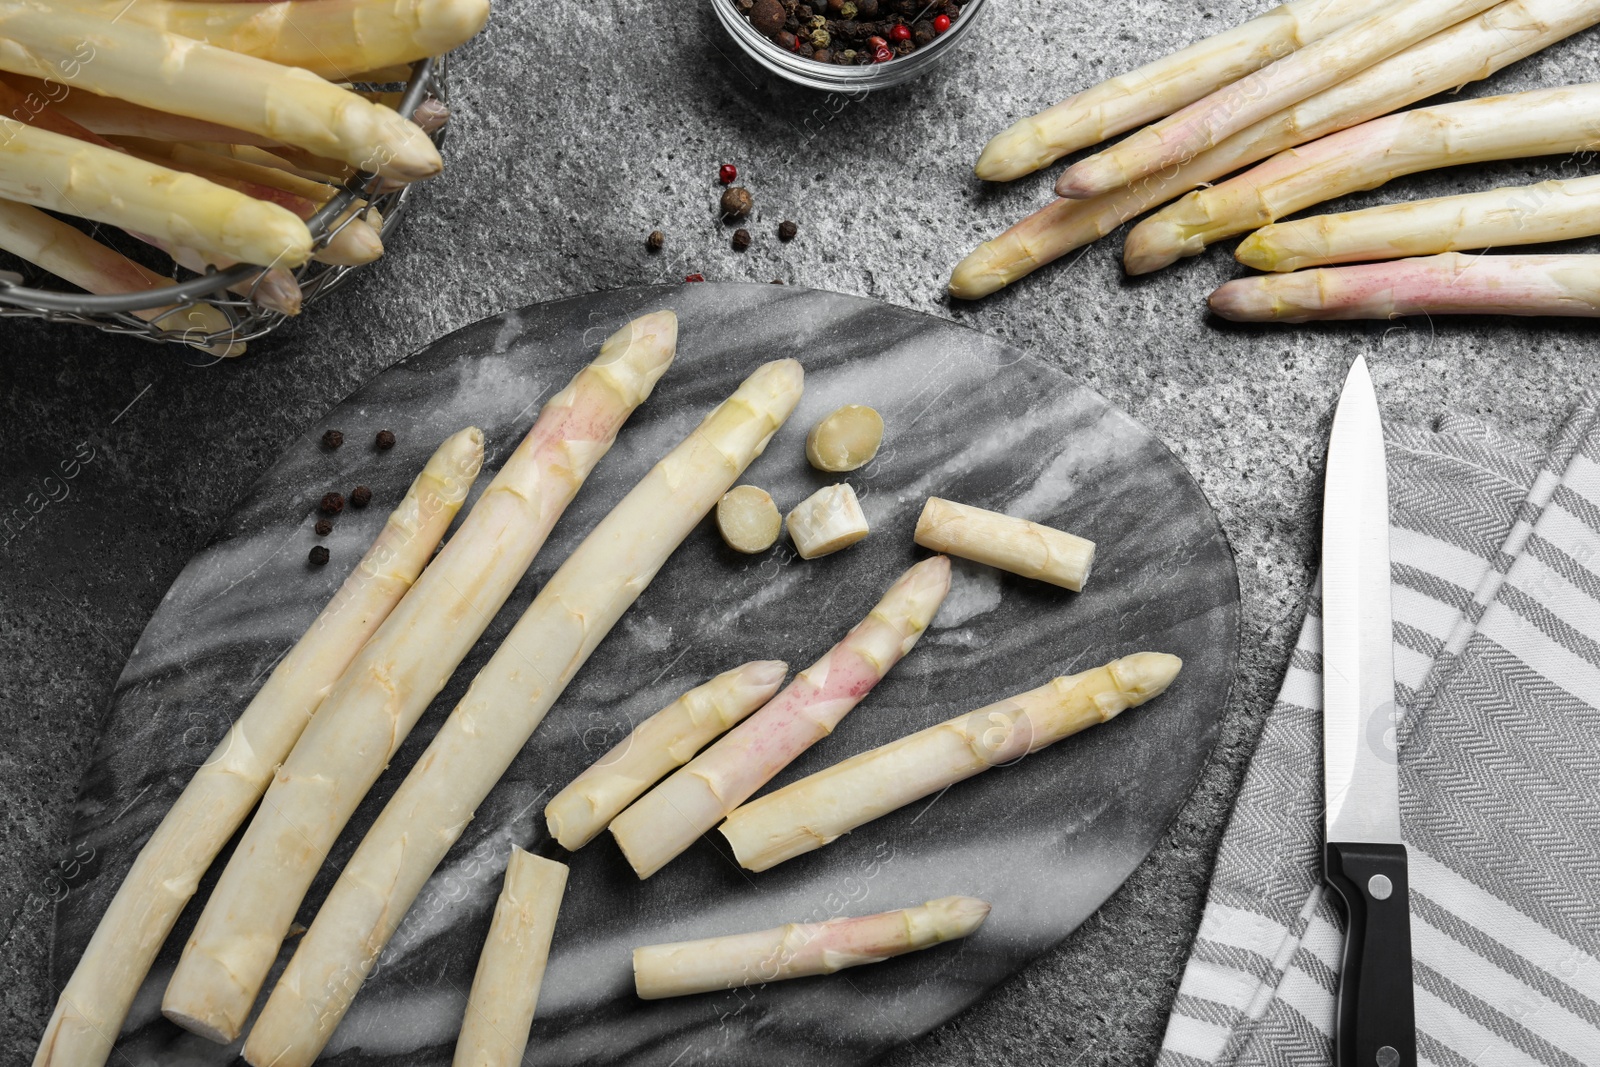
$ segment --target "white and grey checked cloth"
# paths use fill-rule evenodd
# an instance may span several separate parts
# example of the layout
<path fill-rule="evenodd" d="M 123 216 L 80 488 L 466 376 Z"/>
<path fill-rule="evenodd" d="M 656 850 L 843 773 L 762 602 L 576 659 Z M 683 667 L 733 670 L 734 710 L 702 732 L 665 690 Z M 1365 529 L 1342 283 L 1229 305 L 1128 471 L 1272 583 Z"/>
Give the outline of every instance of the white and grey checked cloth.
<path fill-rule="evenodd" d="M 1398 736 L 1403 834 L 1409 851 L 1415 999 L 1420 1061 L 1433 1067 L 1600 1066 L 1600 396 L 1584 396 L 1547 453 L 1469 418 L 1448 415 L 1434 432 L 1391 426 L 1388 433 L 1397 704 L 1406 711 Z M 1176 998 L 1156 1067 L 1329 1065 L 1343 920 L 1322 882 L 1321 600 L 1315 590 L 1278 701 L 1269 716 L 1222 843 L 1203 919 Z"/>

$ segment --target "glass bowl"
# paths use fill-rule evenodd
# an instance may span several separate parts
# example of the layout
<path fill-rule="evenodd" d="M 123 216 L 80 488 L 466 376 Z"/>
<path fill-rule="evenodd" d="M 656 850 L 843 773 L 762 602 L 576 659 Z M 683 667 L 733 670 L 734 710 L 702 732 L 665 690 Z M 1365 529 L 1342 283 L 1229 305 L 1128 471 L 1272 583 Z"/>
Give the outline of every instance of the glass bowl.
<path fill-rule="evenodd" d="M 986 0 L 970 0 L 964 5 L 961 17 L 932 43 L 888 62 L 859 66 L 847 66 L 823 63 L 784 50 L 756 30 L 731 0 L 710 0 L 715 15 L 728 34 L 752 60 L 765 70 L 793 83 L 826 92 L 859 93 L 888 87 L 922 75 L 935 66 L 967 37 L 983 12 Z"/>

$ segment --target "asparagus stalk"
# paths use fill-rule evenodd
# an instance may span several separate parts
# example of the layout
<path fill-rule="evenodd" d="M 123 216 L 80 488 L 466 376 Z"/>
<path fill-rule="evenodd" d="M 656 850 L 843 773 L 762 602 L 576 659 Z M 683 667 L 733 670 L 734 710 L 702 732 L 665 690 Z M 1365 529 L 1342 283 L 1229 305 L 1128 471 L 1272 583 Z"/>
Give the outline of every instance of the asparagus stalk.
<path fill-rule="evenodd" d="M 804 376 L 799 362 L 781 359 L 759 368 L 629 492 L 555 572 L 482 670 L 365 836 L 316 916 L 250 1033 L 242 1054 L 255 1067 L 304 1067 L 315 1060 L 350 1005 L 356 990 L 426 881 L 574 675 L 675 550 L 765 446 L 799 401 Z"/>
<path fill-rule="evenodd" d="M 1384 206 L 1269 225 L 1250 235 L 1235 252 L 1241 263 L 1263 270 L 1285 272 L 1312 266 L 1423 256 L 1442 252 L 1570 240 L 1600 234 L 1600 177 L 1592 176 Z"/>
<path fill-rule="evenodd" d="M 978 178 L 1007 182 L 1043 168 L 1069 154 L 1168 115 L 1313 42 L 1391 5 L 1394 0 L 1294 0 L 1239 26 L 1084 91 L 1036 115 L 1020 120 L 987 143 L 975 167 Z"/>
<path fill-rule="evenodd" d="M 793 923 L 774 929 L 695 941 L 645 946 L 634 950 L 633 961 L 637 996 L 646 1000 L 728 989 L 786 979 L 833 973 L 842 969 L 872 963 L 971 935 L 985 921 L 991 909 L 987 901 L 953 895 L 910 908 L 861 917 L 835 919 L 818 923 Z"/>
<path fill-rule="evenodd" d="M 162 1011 L 177 1023 L 215 1041 L 236 1039 L 308 887 L 342 827 L 422 713 L 493 618 L 626 418 L 645 399 L 674 356 L 677 318 L 662 311 L 631 322 L 606 340 L 598 357 L 545 405 L 534 427 L 501 469 L 432 565 L 339 679 L 279 772 L 207 903 L 166 991 Z"/>
<path fill-rule="evenodd" d="M 683 694 L 669 706 L 649 717 L 551 800 L 544 810 L 549 832 L 564 848 L 575 851 L 592 840 L 612 819 L 657 781 L 692 758 L 699 750 L 757 709 L 776 692 L 788 669 L 783 661 L 753 661 L 723 673 Z"/>
<path fill-rule="evenodd" d="M 786 517 L 786 526 L 797 553 L 803 559 L 813 559 L 836 552 L 865 538 L 869 532 L 869 526 L 852 487 L 845 482 L 823 487 L 795 506 Z"/>
<path fill-rule="evenodd" d="M 314 3 L 210 3 L 193 0 L 143 0 L 129 7 L 118 0 L 105 6 L 145 25 L 292 67 L 300 67 L 335 81 L 366 81 L 363 72 L 442 54 L 466 42 L 484 27 L 489 13 L 489 0 L 391 0 L 377 5 L 367 0 L 318 0 Z M 410 75 L 408 70 L 395 72 L 399 81 Z"/>
<path fill-rule="evenodd" d="M 782 521 L 775 503 L 766 491 L 754 485 L 741 485 L 724 494 L 716 509 L 716 520 L 724 541 L 733 550 L 748 554 L 765 552 L 776 543 L 782 526 Z"/>
<path fill-rule="evenodd" d="M 884 424 L 881 414 L 869 406 L 851 404 L 840 407 L 818 422 L 806 437 L 806 453 L 808 461 L 815 469 L 835 473 L 854 471 L 872 461 L 882 443 Z"/>
<path fill-rule="evenodd" d="M 157 953 L 211 862 L 248 814 L 334 682 L 416 581 L 467 495 L 484 459 L 482 432 L 471 427 L 448 438 L 431 457 L 360 562 L 297 644 L 290 649 L 177 799 L 133 863 L 62 992 L 34 1060 L 35 1067 L 98 1067 L 105 1063 L 130 1006 Z"/>
<path fill-rule="evenodd" d="M 298 266 L 308 258 L 313 242 L 304 222 L 283 208 L 193 176 L 138 159 L 120 151 L 23 124 L 6 124 L 5 136 L 0 137 L 0 197 L 109 224 L 197 250 L 200 254 L 265 265 Z"/>
<path fill-rule="evenodd" d="M 124 136 L 163 140 L 212 140 L 233 143 L 268 145 L 277 143 L 270 138 L 230 127 L 146 108 L 126 101 L 90 92 L 76 85 L 6 72 L 0 80 L 26 96 L 28 110 L 48 108 L 88 130 L 103 136 Z"/>
<path fill-rule="evenodd" d="M 1136 226 L 1128 238 L 1124 254 L 1130 271 L 1139 274 L 1200 251 L 1218 240 L 1255 229 L 1278 218 L 1350 192 L 1373 188 L 1396 177 L 1445 166 L 1593 149 L 1600 144 L 1600 84 L 1589 84 L 1463 101 L 1415 110 L 1364 123 L 1282 153 L 1232 179 L 1193 193 Z"/>
<path fill-rule="evenodd" d="M 522 1063 L 546 965 L 554 929 L 569 874 L 566 865 L 538 857 L 514 846 L 486 941 L 477 966 L 453 1060 L 453 1067 L 516 1067 Z"/>
<path fill-rule="evenodd" d="M 99 294 L 117 294 L 153 290 L 174 285 L 173 280 L 149 270 L 86 235 L 74 227 L 32 207 L 0 200 L 0 248 L 89 292 Z M 210 305 L 201 303 L 183 307 L 170 306 L 133 312 L 138 317 L 171 331 L 191 331 L 196 335 L 216 333 L 229 330 L 231 323 L 223 312 Z M 204 347 L 209 354 L 226 357 L 242 355 L 245 349 L 243 342 L 229 342 Z"/>
<path fill-rule="evenodd" d="M 0 69 L 47 80 L 69 70 L 71 84 L 158 110 L 235 127 L 337 158 L 361 169 L 408 182 L 432 176 L 443 167 L 432 141 L 410 121 L 308 72 L 276 64 L 152 28 L 133 17 L 145 4 L 109 5 L 90 0 L 7 0 L 0 4 Z M 91 60 L 81 52 L 81 43 L 93 41 Z"/>
<path fill-rule="evenodd" d="M 827 736 L 913 646 L 931 621 L 949 588 L 950 564 L 942 555 L 915 564 L 892 585 L 878 605 L 820 660 L 798 675 L 779 695 L 614 819 L 609 829 L 639 877 L 648 878 L 726 816 L 808 748 Z"/>
<path fill-rule="evenodd" d="M 1308 46 L 1150 126 L 1113 147 L 1069 167 L 1055 185 L 1058 195 L 1080 199 L 1099 195 L 1188 160 L 1241 130 L 1325 89 L 1332 88 L 1375 63 L 1495 5 L 1499 0 L 1403 0 Z"/>
<path fill-rule="evenodd" d="M 720 828 L 742 866 L 758 872 L 828 844 L 862 825 L 995 766 L 1005 765 L 1162 694 L 1176 677 L 1182 661 L 1168 654 L 1144 652 L 1121 658 L 1087 672 L 1057 678 L 1043 686 L 955 718 L 851 758 L 765 796 L 734 811 Z"/>
<path fill-rule="evenodd" d="M 1318 319 L 1390 319 L 1407 315 L 1484 314 L 1584 317 L 1600 316 L 1600 255 L 1543 255 L 1475 256 L 1449 253 L 1423 258 L 1240 279 L 1224 284 L 1208 298 L 1213 311 L 1233 321 L 1304 321 Z"/>
<path fill-rule="evenodd" d="M 1134 217 L 1173 198 L 1277 152 L 1488 75 L 1600 21 L 1600 0 L 1510 0 L 1368 69 L 1341 86 L 1327 90 L 1233 137 L 1181 167 L 1089 201 L 1056 200 L 973 252 L 954 269 L 948 288 L 957 298 L 974 299 L 991 294 L 1044 265 L 1102 237 Z M 1146 273 L 1204 248 L 1142 249 L 1137 226 L 1130 236 L 1125 261 L 1130 273 Z"/>
<path fill-rule="evenodd" d="M 1096 546 L 1092 541 L 1033 522 L 930 496 L 919 518 L 914 536 L 916 543 L 931 550 L 972 560 L 1078 592 L 1083 588 L 1092 567 Z"/>

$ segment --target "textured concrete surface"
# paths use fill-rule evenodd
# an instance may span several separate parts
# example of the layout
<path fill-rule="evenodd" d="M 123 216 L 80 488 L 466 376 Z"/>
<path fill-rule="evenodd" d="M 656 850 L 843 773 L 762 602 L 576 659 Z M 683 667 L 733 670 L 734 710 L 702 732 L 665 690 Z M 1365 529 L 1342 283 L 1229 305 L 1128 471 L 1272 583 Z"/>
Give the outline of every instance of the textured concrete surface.
<path fill-rule="evenodd" d="M 894 1065 L 1014 1062 L 1131 1065 L 1152 1057 L 1201 904 L 1216 840 L 1285 661 L 1313 564 L 1324 419 L 1348 359 L 1368 351 L 1389 416 L 1418 422 L 1455 407 L 1542 441 L 1576 390 L 1600 386 L 1595 324 L 1472 320 L 1239 329 L 1204 317 L 1203 294 L 1239 271 L 1224 248 L 1147 279 L 1124 280 L 1117 236 L 978 305 L 950 305 L 942 294 L 947 270 L 971 245 L 1048 198 L 1049 175 L 990 189 L 970 178 L 970 163 L 990 133 L 1074 89 L 1241 20 L 1256 4 L 996 0 L 964 52 L 930 78 L 847 103 L 753 81 L 735 65 L 705 3 L 501 3 L 486 34 L 457 57 L 448 175 L 420 194 L 389 255 L 334 298 L 233 364 L 194 368 L 176 353 L 87 332 L 8 322 L 0 326 L 0 502 L 13 519 L 0 559 L 0 903 L 0 1062 L 23 1063 L 48 1011 L 49 906 L 74 794 L 114 678 L 163 591 L 218 518 L 297 431 L 365 378 L 430 339 L 479 317 L 539 299 L 702 272 L 709 278 L 779 278 L 921 308 L 1012 339 L 1062 363 L 1157 431 L 1191 466 L 1217 507 L 1238 554 L 1246 605 L 1245 659 L 1224 733 L 1202 785 L 1161 846 L 1095 920 L 974 1009 L 888 1059 Z M 1571 160 L 1497 164 L 1406 179 L 1353 201 L 1378 202 L 1571 174 Z M 1584 80 L 1600 55 L 1600 36 L 1590 32 L 1465 92 L 1476 95 Z M 738 255 L 714 217 L 716 164 L 735 161 L 757 198 L 753 249 Z M 785 216 L 801 223 L 797 241 L 779 246 L 773 230 Z M 641 242 L 654 227 L 668 232 L 666 252 L 650 257 Z"/>

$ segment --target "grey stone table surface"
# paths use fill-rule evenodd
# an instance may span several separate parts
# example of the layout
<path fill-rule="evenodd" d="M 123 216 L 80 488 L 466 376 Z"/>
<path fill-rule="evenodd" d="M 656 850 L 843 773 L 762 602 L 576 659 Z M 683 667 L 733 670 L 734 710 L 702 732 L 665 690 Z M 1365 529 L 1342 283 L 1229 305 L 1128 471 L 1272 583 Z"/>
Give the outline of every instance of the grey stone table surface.
<path fill-rule="evenodd" d="M 1146 1 L 1016 0 L 991 4 L 979 33 L 933 77 L 845 104 L 752 81 L 735 66 L 705 3 L 532 4 L 501 2 L 486 33 L 457 56 L 447 177 L 421 190 L 388 255 L 339 294 L 233 364 L 195 368 L 172 352 L 78 330 L 0 322 L 0 542 L 0 1038 L 0 1064 L 25 1063 L 49 1009 L 50 870 L 63 853 L 73 802 L 116 677 L 162 593 L 234 502 L 301 430 L 377 371 L 440 335 L 483 316 L 552 297 L 702 273 L 718 280 L 783 280 L 872 297 L 956 319 L 1052 358 L 1150 427 L 1186 461 L 1215 505 L 1237 554 L 1244 599 L 1244 663 L 1220 739 L 1202 784 L 1161 845 L 1107 905 L 1065 943 L 944 1027 L 888 1056 L 889 1064 L 1138 1064 L 1153 1057 L 1200 910 L 1217 838 L 1287 657 L 1313 565 L 1325 417 L 1349 358 L 1367 351 L 1389 417 L 1422 422 L 1449 408 L 1475 413 L 1542 441 L 1578 389 L 1600 387 L 1596 324 L 1491 320 L 1236 329 L 1203 315 L 1203 294 L 1239 271 L 1224 247 L 1148 279 L 1123 279 L 1117 236 L 976 306 L 947 303 L 942 288 L 950 266 L 977 242 L 1048 199 L 1050 175 L 989 189 L 970 176 L 977 149 L 998 128 L 1088 83 L 1242 20 L 1263 6 L 1238 0 L 1182 5 Z M 1366 203 L 1536 180 L 1584 166 L 1555 158 L 1448 171 L 1401 181 L 1351 200 Z M 1600 35 L 1590 31 L 1465 92 L 1476 95 L 1593 78 Z M 714 215 L 716 165 L 734 161 L 757 198 L 751 250 L 736 254 Z M 780 246 L 773 231 L 783 217 L 800 223 L 800 237 Z M 656 227 L 669 234 L 665 252 L 649 256 L 642 237 Z"/>

